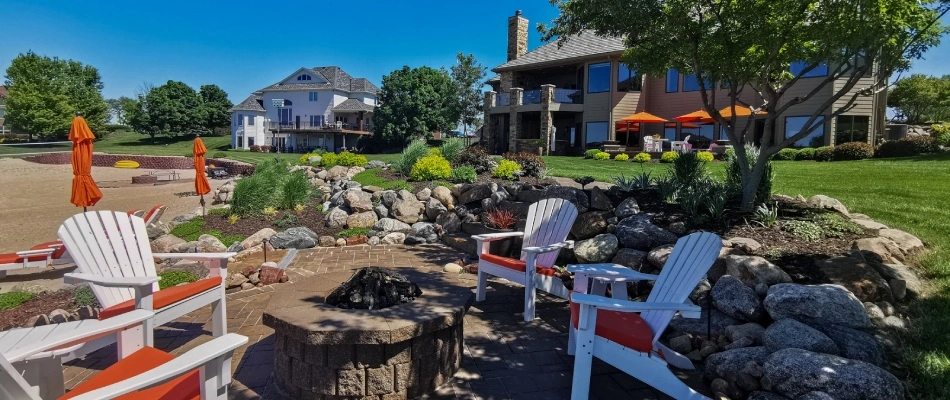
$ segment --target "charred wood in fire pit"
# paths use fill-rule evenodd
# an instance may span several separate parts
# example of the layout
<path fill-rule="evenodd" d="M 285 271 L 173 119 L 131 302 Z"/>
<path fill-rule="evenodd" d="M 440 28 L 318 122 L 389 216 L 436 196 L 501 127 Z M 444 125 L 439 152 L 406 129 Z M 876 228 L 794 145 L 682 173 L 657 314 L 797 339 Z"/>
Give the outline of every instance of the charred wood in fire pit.
<path fill-rule="evenodd" d="M 368 267 L 359 270 L 349 279 L 331 292 L 327 298 L 326 303 L 343 309 L 381 309 L 409 302 L 423 293 L 416 284 L 410 281 L 403 275 L 377 267 Z"/>

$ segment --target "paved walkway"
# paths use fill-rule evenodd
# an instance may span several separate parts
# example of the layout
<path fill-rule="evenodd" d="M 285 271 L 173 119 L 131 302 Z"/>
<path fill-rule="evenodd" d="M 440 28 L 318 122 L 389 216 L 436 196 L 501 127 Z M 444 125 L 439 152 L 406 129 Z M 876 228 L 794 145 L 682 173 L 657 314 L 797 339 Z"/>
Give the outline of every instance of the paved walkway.
<path fill-rule="evenodd" d="M 444 385 L 429 397 L 441 399 L 566 399 L 570 397 L 573 357 L 566 355 L 569 314 L 566 300 L 540 294 L 536 320 L 526 324 L 522 319 L 523 289 L 504 280 L 493 280 L 490 285 L 487 301 L 473 304 L 464 321 L 465 351 L 461 367 L 451 384 Z M 228 331 L 248 336 L 249 344 L 235 351 L 233 365 L 234 381 L 231 387 L 231 399 L 267 399 L 273 388 L 270 382 L 275 345 L 273 330 L 262 324 L 263 311 L 275 290 L 280 290 L 280 284 L 227 295 Z M 464 255 L 441 245 L 421 246 L 358 246 L 346 248 L 320 248 L 301 251 L 288 270 L 292 281 L 296 277 L 372 266 L 395 267 L 414 266 L 440 274 L 442 265 L 460 259 Z M 210 306 L 156 330 L 156 347 L 178 355 L 210 339 Z M 591 388 L 591 399 L 647 399 L 668 398 L 612 367 L 595 360 Z M 114 345 L 71 363 L 64 369 L 69 389 L 80 383 L 116 360 Z M 701 381 L 696 374 L 686 378 L 695 387 L 701 387 Z M 474 287 L 475 275 L 463 275 Z"/>

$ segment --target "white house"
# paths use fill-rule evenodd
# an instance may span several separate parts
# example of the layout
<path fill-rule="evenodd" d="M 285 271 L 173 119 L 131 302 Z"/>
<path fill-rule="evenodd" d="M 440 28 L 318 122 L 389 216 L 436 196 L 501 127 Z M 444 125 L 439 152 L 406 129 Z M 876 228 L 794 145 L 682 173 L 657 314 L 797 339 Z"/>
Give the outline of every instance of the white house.
<path fill-rule="evenodd" d="M 332 151 L 353 146 L 361 136 L 372 134 L 372 115 L 377 103 L 378 88 L 365 78 L 354 78 L 338 67 L 301 68 L 281 81 L 252 93 L 248 98 L 231 108 L 232 118 L 232 148 L 248 149 L 255 145 L 277 146 L 283 152 L 304 152 L 320 148 Z"/>

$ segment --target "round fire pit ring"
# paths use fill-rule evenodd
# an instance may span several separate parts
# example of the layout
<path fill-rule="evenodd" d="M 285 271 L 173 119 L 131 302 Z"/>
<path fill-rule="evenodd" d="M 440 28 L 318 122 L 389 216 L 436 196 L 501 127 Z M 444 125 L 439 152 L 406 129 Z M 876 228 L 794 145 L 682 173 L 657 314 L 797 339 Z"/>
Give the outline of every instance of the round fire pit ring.
<path fill-rule="evenodd" d="M 376 310 L 338 308 L 324 303 L 332 291 L 351 278 L 357 270 L 328 273 L 300 279 L 278 287 L 264 311 L 263 323 L 275 330 L 276 342 L 274 372 L 274 383 L 281 395 L 289 399 L 340 396 L 366 398 L 415 398 L 431 392 L 451 379 L 459 368 L 463 351 L 463 317 L 475 299 L 471 286 L 456 276 L 407 267 L 383 269 L 405 276 L 422 290 L 422 295 L 406 303 Z"/>

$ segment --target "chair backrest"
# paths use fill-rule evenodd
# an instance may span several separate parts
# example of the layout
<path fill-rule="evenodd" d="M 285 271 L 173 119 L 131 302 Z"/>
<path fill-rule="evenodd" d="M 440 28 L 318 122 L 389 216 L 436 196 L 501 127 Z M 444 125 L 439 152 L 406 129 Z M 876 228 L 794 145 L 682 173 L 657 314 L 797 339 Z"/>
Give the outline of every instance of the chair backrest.
<path fill-rule="evenodd" d="M 149 212 L 145 214 L 144 218 L 146 226 L 158 222 L 161 217 L 166 210 L 167 206 L 163 205 L 155 205 Z"/>
<path fill-rule="evenodd" d="M 5 357 L 1 352 L 0 354 L 0 399 L 23 400 L 41 400 L 36 390 L 32 388 Z"/>
<path fill-rule="evenodd" d="M 718 257 L 722 246 L 722 241 L 720 237 L 714 234 L 706 232 L 699 232 L 681 238 L 677 241 L 646 302 L 661 302 L 682 303 L 686 301 L 688 297 L 711 267 Z M 641 317 L 650 325 L 654 333 L 654 343 L 658 340 L 674 315 L 674 311 L 649 311 L 641 313 Z"/>
<path fill-rule="evenodd" d="M 653 138 L 650 136 L 643 136 L 644 144 L 648 146 L 653 144 Z"/>
<path fill-rule="evenodd" d="M 107 211 L 92 211 L 76 215 L 66 220 L 59 228 L 58 235 L 71 255 L 80 272 L 108 277 L 156 276 L 156 270 L 144 221 L 141 217 L 130 216 L 123 212 Z M 106 308 L 134 298 L 134 291 L 130 288 L 107 288 L 94 285 L 90 285 L 101 305 Z M 158 291 L 158 284 L 154 283 L 153 290 Z"/>
<path fill-rule="evenodd" d="M 691 137 L 691 135 L 687 135 L 684 139 L 685 142 L 688 142 Z"/>
<path fill-rule="evenodd" d="M 545 246 L 561 242 L 565 240 L 578 214 L 577 207 L 568 200 L 557 198 L 548 198 L 534 203 L 529 207 L 522 247 Z M 559 252 L 551 252 L 539 255 L 536 261 L 538 265 L 548 267 L 553 266 Z M 521 252 L 521 259 L 525 261 L 526 253 Z"/>

